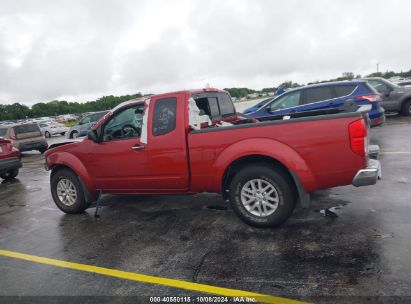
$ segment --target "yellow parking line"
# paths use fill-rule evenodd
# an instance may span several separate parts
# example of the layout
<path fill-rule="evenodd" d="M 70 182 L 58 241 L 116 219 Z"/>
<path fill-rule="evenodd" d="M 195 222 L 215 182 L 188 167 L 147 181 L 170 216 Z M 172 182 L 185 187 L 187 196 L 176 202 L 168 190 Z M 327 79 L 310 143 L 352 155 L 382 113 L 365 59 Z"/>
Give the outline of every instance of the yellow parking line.
<path fill-rule="evenodd" d="M 83 264 L 54 259 L 31 255 L 5 250 L 0 250 L 0 256 L 2 256 L 24 260 L 37 263 L 76 270 L 124 279 L 146 283 L 156 284 L 166 286 L 204 293 L 230 297 L 244 297 L 253 298 L 262 303 L 289 304 L 303 304 L 303 302 L 285 298 L 261 294 L 240 290 L 226 288 L 190 282 L 141 274 L 130 272 Z"/>

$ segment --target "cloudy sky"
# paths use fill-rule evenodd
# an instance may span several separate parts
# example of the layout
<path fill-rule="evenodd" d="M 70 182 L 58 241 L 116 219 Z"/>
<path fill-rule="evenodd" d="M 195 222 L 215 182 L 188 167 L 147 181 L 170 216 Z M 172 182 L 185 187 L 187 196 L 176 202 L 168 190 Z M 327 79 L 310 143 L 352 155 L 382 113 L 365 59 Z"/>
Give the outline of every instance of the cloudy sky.
<path fill-rule="evenodd" d="M 35 0 L 0 0 L 0 103 L 22 102 L 29 105 L 36 102 L 57 99 L 84 101 L 111 94 L 118 95 L 138 92 L 157 93 L 180 89 L 203 87 L 207 83 L 216 87 L 247 87 L 258 89 L 277 85 L 286 79 L 302 83 L 336 77 L 347 71 L 362 74 L 374 72 L 378 62 L 381 70 L 407 70 L 411 68 L 411 0 L 249 0 L 169 0 L 165 1 L 121 0 Z"/>

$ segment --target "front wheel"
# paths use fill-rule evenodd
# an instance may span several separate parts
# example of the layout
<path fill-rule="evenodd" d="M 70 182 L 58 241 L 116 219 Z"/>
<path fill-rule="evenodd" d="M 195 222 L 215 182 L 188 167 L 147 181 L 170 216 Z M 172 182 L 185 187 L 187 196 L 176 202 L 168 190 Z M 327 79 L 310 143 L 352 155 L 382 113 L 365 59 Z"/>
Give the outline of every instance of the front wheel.
<path fill-rule="evenodd" d="M 279 169 L 271 166 L 259 165 L 248 166 L 244 168 L 235 175 L 230 185 L 230 201 L 233 208 L 237 215 L 245 222 L 253 226 L 260 227 L 274 227 L 279 226 L 285 222 L 291 215 L 295 206 L 295 198 L 292 191 L 291 181 L 289 177 Z"/>
<path fill-rule="evenodd" d="M 55 203 L 59 209 L 66 213 L 73 214 L 81 213 L 90 206 L 86 201 L 84 193 L 80 183 L 76 175 L 70 170 L 66 169 L 62 169 L 51 175 L 51 191 L 53 199 Z"/>
<path fill-rule="evenodd" d="M 52 137 L 51 136 L 51 135 L 47 130 L 45 133 L 45 137 L 48 138 Z"/>
<path fill-rule="evenodd" d="M 18 173 L 19 173 L 19 169 L 13 169 L 15 170 L 11 170 L 5 173 L 0 176 L 2 179 L 6 180 L 15 179 L 13 178 L 17 177 Z"/>

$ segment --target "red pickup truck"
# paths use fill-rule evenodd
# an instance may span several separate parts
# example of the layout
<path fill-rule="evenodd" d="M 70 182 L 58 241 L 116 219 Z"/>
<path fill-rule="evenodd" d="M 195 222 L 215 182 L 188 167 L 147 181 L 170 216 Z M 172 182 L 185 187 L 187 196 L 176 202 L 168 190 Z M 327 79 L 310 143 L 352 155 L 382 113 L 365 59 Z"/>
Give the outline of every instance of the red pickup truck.
<path fill-rule="evenodd" d="M 192 194 L 202 192 L 221 193 L 241 219 L 254 226 L 265 227 L 279 226 L 288 219 L 298 201 L 304 206 L 309 202 L 309 193 L 321 189 L 350 184 L 361 186 L 376 184 L 380 171 L 379 161 L 368 157 L 367 122 L 361 112 L 306 112 L 284 117 L 269 117 L 258 121 L 238 116 L 228 93 L 215 89 L 203 89 L 162 94 L 123 103 L 104 116 L 83 141 L 52 146 L 46 153 L 46 168 L 51 171 L 51 192 L 56 205 L 66 213 L 82 213 L 101 193 L 138 194 L 142 195 L 157 194 Z"/>

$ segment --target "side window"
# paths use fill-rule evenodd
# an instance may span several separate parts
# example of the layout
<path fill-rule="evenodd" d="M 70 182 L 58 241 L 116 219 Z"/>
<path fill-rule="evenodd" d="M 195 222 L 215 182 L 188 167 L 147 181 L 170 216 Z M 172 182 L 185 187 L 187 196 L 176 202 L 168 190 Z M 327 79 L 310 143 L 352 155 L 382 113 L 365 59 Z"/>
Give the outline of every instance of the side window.
<path fill-rule="evenodd" d="M 305 98 L 304 102 L 305 104 L 310 103 L 328 100 L 333 98 L 335 97 L 333 93 L 332 87 L 319 87 L 315 88 L 305 89 Z"/>
<path fill-rule="evenodd" d="M 221 115 L 223 117 L 227 117 L 235 115 L 236 112 L 233 104 L 230 98 L 227 94 L 219 94 L 218 99 L 219 99 L 219 103 Z"/>
<path fill-rule="evenodd" d="M 337 96 L 335 97 L 341 97 L 349 95 L 356 89 L 356 86 L 354 85 L 345 85 L 343 86 L 337 86 L 335 87 L 335 91 Z"/>
<path fill-rule="evenodd" d="M 385 92 L 387 92 L 389 89 L 387 85 L 383 82 L 378 80 L 368 80 L 368 81 L 375 90 L 380 93 Z"/>
<path fill-rule="evenodd" d="M 49 125 L 44 124 L 40 124 L 40 127 L 43 128 L 47 127 Z"/>
<path fill-rule="evenodd" d="M 212 118 L 216 118 L 220 116 L 219 108 L 218 106 L 218 102 L 216 97 L 211 97 L 207 99 L 209 100 L 208 101 L 210 112 L 211 119 Z"/>
<path fill-rule="evenodd" d="M 195 99 L 197 107 L 200 109 L 200 115 L 206 115 L 210 116 L 211 119 L 216 118 L 220 116 L 220 115 L 217 98 L 215 97 L 206 97 L 202 98 L 197 98 Z"/>
<path fill-rule="evenodd" d="M 152 132 L 154 136 L 164 135 L 174 130 L 176 126 L 176 106 L 177 102 L 176 98 L 168 98 L 164 99 L 159 99 L 155 104 L 153 117 Z"/>
<path fill-rule="evenodd" d="M 2 137 L 6 136 L 8 129 L 6 128 L 0 128 L 0 137 Z"/>
<path fill-rule="evenodd" d="M 271 111 L 275 111 L 277 110 L 284 109 L 297 106 L 300 105 L 300 97 L 301 93 L 300 91 L 296 91 L 296 92 L 289 93 L 280 97 L 271 103 L 270 108 Z"/>
<path fill-rule="evenodd" d="M 80 121 L 80 124 L 86 124 L 91 122 L 91 116 L 93 115 L 89 115 L 85 117 Z"/>
<path fill-rule="evenodd" d="M 127 108 L 113 115 L 109 121 L 105 124 L 103 132 L 103 140 L 106 141 L 125 139 L 131 138 L 140 137 L 144 110 L 144 104 L 139 104 L 132 107 Z"/>

